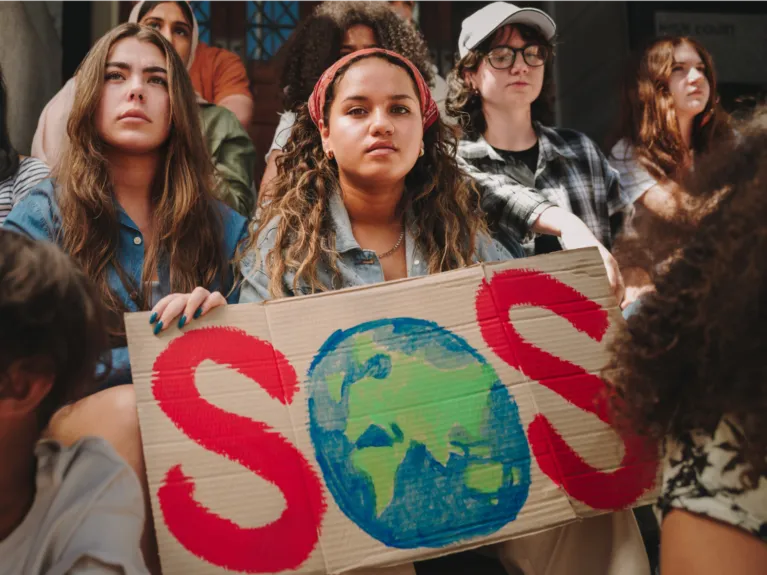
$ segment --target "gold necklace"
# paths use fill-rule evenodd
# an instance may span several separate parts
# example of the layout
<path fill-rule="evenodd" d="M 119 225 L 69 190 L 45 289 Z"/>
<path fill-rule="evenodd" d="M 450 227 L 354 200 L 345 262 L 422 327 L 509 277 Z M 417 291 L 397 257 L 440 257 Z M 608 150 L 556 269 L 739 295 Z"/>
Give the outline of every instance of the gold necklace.
<path fill-rule="evenodd" d="M 405 234 L 404 225 L 402 231 L 395 245 L 391 249 L 384 253 L 379 255 L 377 254 L 379 260 L 389 256 L 393 254 L 400 246 L 404 238 Z"/>

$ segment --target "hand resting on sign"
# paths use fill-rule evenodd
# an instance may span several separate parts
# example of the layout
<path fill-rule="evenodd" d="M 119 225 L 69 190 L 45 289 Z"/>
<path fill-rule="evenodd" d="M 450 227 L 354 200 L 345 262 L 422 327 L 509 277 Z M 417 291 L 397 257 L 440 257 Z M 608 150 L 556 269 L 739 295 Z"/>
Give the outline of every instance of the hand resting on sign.
<path fill-rule="evenodd" d="M 154 326 L 152 331 L 156 335 L 167 329 L 169 325 L 179 317 L 178 324 L 179 329 L 189 324 L 192 320 L 200 318 L 216 307 L 227 305 L 227 301 L 221 293 L 217 291 L 211 292 L 202 287 L 197 287 L 190 293 L 173 293 L 163 298 L 153 307 L 149 323 Z"/>

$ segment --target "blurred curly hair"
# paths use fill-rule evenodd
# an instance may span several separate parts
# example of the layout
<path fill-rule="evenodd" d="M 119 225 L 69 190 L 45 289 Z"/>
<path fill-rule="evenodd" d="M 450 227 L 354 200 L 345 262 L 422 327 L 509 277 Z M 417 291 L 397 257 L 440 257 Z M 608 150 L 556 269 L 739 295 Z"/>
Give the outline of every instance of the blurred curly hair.
<path fill-rule="evenodd" d="M 310 17 L 304 20 L 297 30 L 282 73 L 281 81 L 285 109 L 296 112 L 301 105 L 306 103 L 315 84 L 323 72 L 339 59 L 343 38 L 346 30 L 356 25 L 363 25 L 372 29 L 379 46 L 404 56 L 416 66 L 429 85 L 433 86 L 434 76 L 427 46 L 419 32 L 400 18 L 385 2 L 364 2 L 328 1 L 318 6 Z"/>
<path fill-rule="evenodd" d="M 702 217 L 687 239 L 654 275 L 655 290 L 642 298 L 639 312 L 631 316 L 612 342 L 612 357 L 604 373 L 616 393 L 614 407 L 619 422 L 627 429 L 636 430 L 657 439 L 678 439 L 694 429 L 712 433 L 725 415 L 741 429 L 743 457 L 750 470 L 744 476 L 752 485 L 767 474 L 767 361 L 764 354 L 767 347 L 767 212 L 767 113 L 763 110 L 739 131 L 739 141 L 722 143 L 704 162 L 696 163 L 696 171 L 686 183 L 686 190 L 695 198 L 718 197 L 717 205 Z"/>

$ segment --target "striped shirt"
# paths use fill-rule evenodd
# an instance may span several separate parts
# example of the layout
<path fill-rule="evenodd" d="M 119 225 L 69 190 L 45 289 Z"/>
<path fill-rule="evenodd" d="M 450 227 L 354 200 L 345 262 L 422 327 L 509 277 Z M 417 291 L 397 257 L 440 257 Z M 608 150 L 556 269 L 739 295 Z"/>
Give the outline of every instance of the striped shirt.
<path fill-rule="evenodd" d="M 0 181 L 0 226 L 2 224 L 14 206 L 39 182 L 49 177 L 50 170 L 47 165 L 37 158 L 29 157 L 25 157 L 20 160 L 18 169 L 15 175 L 4 180 Z"/>
<path fill-rule="evenodd" d="M 475 141 L 462 140 L 459 144 L 458 151 L 461 167 L 476 180 L 483 195 L 483 207 L 492 221 L 496 222 L 501 235 L 512 235 L 528 244 L 530 228 L 547 206 L 556 205 L 578 216 L 605 247 L 610 248 L 613 238 L 610 222 L 611 217 L 622 212 L 624 207 L 620 192 L 620 180 L 618 172 L 612 167 L 597 146 L 584 134 L 571 130 L 546 127 L 534 121 L 540 150 L 535 174 L 520 161 L 503 157 L 481 136 Z"/>

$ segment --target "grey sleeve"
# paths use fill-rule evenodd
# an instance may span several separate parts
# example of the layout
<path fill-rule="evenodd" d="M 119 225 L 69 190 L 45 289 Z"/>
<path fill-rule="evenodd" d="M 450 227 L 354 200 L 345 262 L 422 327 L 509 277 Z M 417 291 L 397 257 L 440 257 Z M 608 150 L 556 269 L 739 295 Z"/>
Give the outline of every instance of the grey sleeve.
<path fill-rule="evenodd" d="M 99 495 L 81 515 L 82 520 L 56 562 L 44 575 L 105 575 L 110 574 L 149 575 L 139 546 L 144 527 L 144 499 L 138 479 L 126 464 L 103 489 Z"/>
<path fill-rule="evenodd" d="M 532 228 L 542 212 L 553 204 L 548 201 L 537 191 L 515 182 L 505 175 L 483 172 L 459 156 L 457 160 L 461 169 L 473 178 L 477 184 L 482 195 L 482 208 L 488 214 L 497 218 L 499 230 L 504 234 L 516 240 L 521 240 L 530 236 Z"/>

